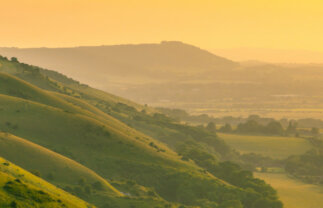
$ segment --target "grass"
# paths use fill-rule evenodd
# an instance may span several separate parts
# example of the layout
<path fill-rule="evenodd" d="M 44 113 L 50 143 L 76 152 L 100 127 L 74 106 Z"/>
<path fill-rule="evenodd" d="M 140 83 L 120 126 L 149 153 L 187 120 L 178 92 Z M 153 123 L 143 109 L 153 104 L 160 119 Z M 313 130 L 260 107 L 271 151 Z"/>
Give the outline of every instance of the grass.
<path fill-rule="evenodd" d="M 100 182 L 105 193 L 111 196 L 122 196 L 122 194 L 113 187 L 105 180 L 93 171 L 78 163 L 57 153 L 21 138 L 11 135 L 8 133 L 0 133 L 0 148 L 1 156 L 30 171 L 38 171 L 42 177 L 57 185 L 64 187 L 68 185 L 73 186 L 78 185 L 79 180 L 84 180 L 84 183 L 92 184 L 99 181 Z"/>
<path fill-rule="evenodd" d="M 284 208 L 316 208 L 323 207 L 323 187 L 307 184 L 301 182 L 290 178 L 284 174 L 257 173 L 255 173 L 255 177 L 256 176 L 264 180 L 271 185 L 277 190 L 280 197 L 284 204 Z"/>
<path fill-rule="evenodd" d="M 46 207 L 50 208 L 67 207 L 73 208 L 75 207 L 82 208 L 86 208 L 91 207 L 89 204 L 54 186 L 39 178 L 15 165 L 7 161 L 0 157 L 0 207 L 36 207 L 34 208 Z"/>
<path fill-rule="evenodd" d="M 274 158 L 281 159 L 287 158 L 288 156 L 295 155 L 303 154 L 304 153 L 311 148 L 311 144 L 307 141 L 305 139 L 292 137 L 285 137 L 263 136 L 253 136 L 245 135 L 227 134 L 219 133 L 218 135 L 228 144 L 234 148 L 238 151 L 242 153 L 256 153 L 260 154 Z"/>
<path fill-rule="evenodd" d="M 181 161 L 178 155 L 161 143 L 131 128 L 112 117 L 75 98 L 60 96 L 40 89 L 12 76 L 0 74 L 1 85 L 0 96 L 0 130 L 7 132 L 18 137 L 11 136 L 3 145 L 13 145 L 22 148 L 21 151 L 29 152 L 30 156 L 34 159 L 34 166 L 29 161 L 30 168 L 34 167 L 40 170 L 44 170 L 46 166 L 42 160 L 52 157 L 54 153 L 41 148 L 41 146 L 69 158 L 101 175 L 105 179 L 121 180 L 126 179 L 134 180 L 142 186 L 151 187 L 162 197 L 169 201 L 186 203 L 193 198 L 183 194 L 184 190 L 195 197 L 200 195 L 199 187 L 203 184 L 203 189 L 217 191 L 229 192 L 235 188 L 227 185 L 216 178 L 203 172 L 194 163 Z M 65 183 L 73 174 L 69 174 L 59 165 L 57 169 L 62 175 L 57 178 L 63 178 L 66 174 L 66 180 L 59 183 Z M 165 150 L 162 152 L 151 146 L 151 142 Z M 17 141 L 22 139 L 31 142 L 39 146 Z M 96 204 L 102 204 L 102 200 L 93 199 Z M 76 167 L 75 163 L 68 163 L 68 167 Z M 181 185 L 181 184 L 189 184 L 189 188 Z M 126 199 L 117 199 L 120 203 Z M 31 151 L 34 147 L 38 151 Z M 17 154 L 15 160 L 19 159 Z"/>

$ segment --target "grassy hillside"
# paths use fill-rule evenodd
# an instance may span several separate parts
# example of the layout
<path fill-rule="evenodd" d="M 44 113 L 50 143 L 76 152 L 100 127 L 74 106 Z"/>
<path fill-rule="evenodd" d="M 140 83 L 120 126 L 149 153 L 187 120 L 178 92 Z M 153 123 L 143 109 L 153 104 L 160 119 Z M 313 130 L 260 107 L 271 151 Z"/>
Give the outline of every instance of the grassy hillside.
<path fill-rule="evenodd" d="M 302 154 L 311 149 L 311 143 L 301 138 L 287 137 L 265 136 L 251 136 L 231 134 L 227 134 L 219 133 L 218 135 L 227 143 L 231 146 L 237 150 L 242 153 L 255 153 L 274 158 L 280 159 L 284 159 L 292 155 Z"/>
<path fill-rule="evenodd" d="M 78 208 L 85 208 L 94 207 L 85 202 L 50 184 L 36 176 L 7 161 L 0 157 L 0 207 L 33 207 L 38 208 L 42 207 L 55 208 L 61 207 Z"/>
<path fill-rule="evenodd" d="M 96 171 L 106 178 L 118 180 L 131 179 L 145 186 L 153 186 L 160 195 L 168 200 L 175 201 L 177 200 L 184 203 L 190 203 L 193 201 L 187 201 L 186 195 L 180 195 L 184 189 L 192 190 L 194 195 L 200 192 L 194 193 L 194 189 L 203 181 L 207 182 L 201 191 L 204 189 L 224 190 L 228 191 L 233 188 L 223 186 L 222 182 L 205 174 L 192 164 L 181 162 L 175 158 L 171 159 L 166 153 L 160 152 L 155 148 L 137 139 L 128 137 L 110 129 L 103 124 L 93 119 L 79 115 L 66 112 L 47 106 L 20 99 L 2 95 L 0 98 L 0 106 L 2 113 L 0 120 L 2 130 L 10 132 L 67 156 Z M 190 187 L 176 187 L 190 180 Z M 35 126 L 40 129 L 35 132 Z M 176 189 L 170 189 L 175 184 Z M 179 181 L 178 185 L 175 182 Z"/>
<path fill-rule="evenodd" d="M 284 204 L 284 208 L 317 208 L 323 206 L 323 198 L 322 196 L 323 188 L 317 185 L 312 185 L 301 182 L 290 178 L 284 174 L 257 173 L 256 174 L 257 177 L 261 178 L 270 184 L 277 190 L 280 197 Z"/>
<path fill-rule="evenodd" d="M 50 150 L 21 138 L 16 137 L 8 133 L 0 133 L 0 151 L 1 156 L 30 171 L 39 172 L 39 174 L 52 183 L 61 187 L 81 185 L 92 184 L 100 182 L 105 193 L 111 196 L 122 196 L 122 194 L 114 188 L 105 180 L 89 169 L 72 160 Z"/>
<path fill-rule="evenodd" d="M 148 207 L 153 204 L 166 205 L 160 197 L 170 202 L 175 202 L 187 205 L 197 205 L 203 207 L 226 207 L 230 204 L 236 204 L 232 207 L 254 207 L 262 203 L 275 207 L 281 207 L 273 190 L 261 181 L 253 180 L 252 176 L 240 170 L 242 182 L 246 177 L 247 186 L 234 185 L 222 180 L 197 165 L 191 160 L 186 160 L 165 145 L 150 137 L 130 127 L 131 123 L 122 123 L 133 121 L 138 130 L 138 117 L 147 119 L 144 123 L 146 131 L 152 127 L 149 122 L 156 126 L 161 130 L 167 126 L 167 132 L 177 132 L 181 134 L 181 138 L 190 137 L 198 139 L 200 135 L 204 145 L 212 145 L 214 155 L 224 145 L 213 135 L 193 127 L 167 122 L 160 126 L 164 121 L 150 109 L 128 102 L 124 103 L 123 100 L 76 83 L 72 81 L 67 85 L 48 77 L 37 68 L 3 60 L 3 66 L 0 70 L 8 72 L 13 67 L 12 73 L 15 77 L 4 74 L 0 74 L 3 83 L 0 98 L 0 130 L 4 131 L 44 147 L 71 159 L 94 171 L 104 178 L 119 186 L 119 180 L 133 185 L 123 190 L 131 193 L 133 188 L 149 190 L 146 195 L 135 198 L 131 195 L 130 199 L 131 203 L 124 197 L 113 199 L 110 205 L 116 203 L 114 207 L 124 203 L 135 205 L 143 198 L 139 207 Z M 27 81 L 54 92 L 45 91 L 21 80 L 16 77 L 23 77 Z M 233 171 L 230 166 L 225 171 L 232 173 L 238 169 L 234 166 Z M 108 205 L 97 199 L 96 204 L 102 206 Z M 173 134 L 163 142 L 173 138 L 177 134 Z M 229 180 L 234 178 L 234 173 Z"/>

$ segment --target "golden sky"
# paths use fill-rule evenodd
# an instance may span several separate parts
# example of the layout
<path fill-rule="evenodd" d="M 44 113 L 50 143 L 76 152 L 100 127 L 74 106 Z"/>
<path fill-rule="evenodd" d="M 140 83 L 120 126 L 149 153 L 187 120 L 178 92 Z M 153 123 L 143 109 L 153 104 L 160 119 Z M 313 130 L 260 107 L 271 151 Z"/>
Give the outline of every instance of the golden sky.
<path fill-rule="evenodd" d="M 43 46 L 50 47 L 76 46 L 83 45 L 102 45 L 134 43 L 159 42 L 163 40 L 178 40 L 208 49 L 219 48 L 253 47 L 262 48 L 301 49 L 323 51 L 323 0 L 193 0 L 88 0 L 0 0 L 0 46 L 37 47 Z"/>

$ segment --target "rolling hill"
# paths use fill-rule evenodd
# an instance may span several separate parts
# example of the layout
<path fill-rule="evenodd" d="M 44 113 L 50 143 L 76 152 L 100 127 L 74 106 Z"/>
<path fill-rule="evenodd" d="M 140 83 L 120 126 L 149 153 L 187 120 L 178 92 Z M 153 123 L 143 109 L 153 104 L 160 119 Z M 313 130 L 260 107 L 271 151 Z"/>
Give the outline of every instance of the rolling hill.
<path fill-rule="evenodd" d="M 0 207 L 33 207 L 38 208 L 42 207 L 55 208 L 61 207 L 78 208 L 88 208 L 93 206 L 62 190 L 50 184 L 36 176 L 30 173 L 8 161 L 0 157 Z"/>
<path fill-rule="evenodd" d="M 196 73 L 196 69 L 207 71 L 230 68 L 237 66 L 238 64 L 224 58 L 220 57 L 194 46 L 175 41 L 165 42 L 158 44 L 119 45 L 110 46 L 65 48 L 32 48 L 28 49 L 8 48 L 0 48 L 0 54 L 7 56 L 15 56 L 19 58 L 24 62 L 50 69 L 60 70 L 68 75 L 72 76 L 85 83 L 88 75 L 94 76 L 98 79 L 101 76 L 101 81 L 107 80 L 109 76 L 124 76 L 124 79 L 138 75 L 148 77 L 155 77 L 156 73 L 164 77 L 168 74 L 182 74 L 186 75 L 187 72 Z M 90 67 L 96 69 L 94 74 L 89 72 Z"/>
<path fill-rule="evenodd" d="M 238 207 L 253 207 L 260 203 L 270 204 L 270 206 L 280 208 L 281 205 L 273 189 L 261 181 L 256 179 L 234 166 L 236 172 L 242 176 L 241 181 L 246 180 L 247 184 L 234 183 L 236 185 L 215 176 L 224 174 L 222 170 L 211 173 L 201 166 L 197 165 L 196 160 L 187 160 L 174 151 L 176 145 L 171 145 L 171 140 L 176 134 L 163 139 L 158 135 L 158 139 L 170 145 L 166 145 L 154 138 L 139 131 L 140 118 L 145 120 L 144 131 L 152 130 L 150 123 L 161 129 L 167 127 L 168 132 L 180 132 L 182 140 L 190 134 L 196 139 L 202 132 L 196 128 L 178 124 L 174 124 L 156 113 L 152 109 L 103 92 L 86 86 L 57 73 L 2 58 L 0 62 L 0 84 L 0 130 L 9 133 L 0 145 L 7 149 L 8 145 L 14 145 L 22 149 L 30 155 L 41 154 L 43 157 L 34 157 L 35 165 L 29 163 L 29 168 L 35 168 L 36 164 L 43 165 L 41 158 L 56 157 L 55 161 L 48 159 L 55 165 L 54 161 L 61 163 L 68 162 L 75 172 L 75 179 L 86 172 L 95 177 L 100 176 L 123 190 L 130 191 L 123 196 L 115 196 L 105 200 L 95 198 L 89 199 L 85 196 L 81 197 L 101 207 L 111 206 L 115 207 L 136 206 L 140 207 L 165 206 L 180 206 L 180 204 L 207 207 L 229 206 Z M 204 132 L 202 141 L 206 144 L 212 144 L 214 156 L 217 150 L 217 145 L 223 145 L 214 135 Z M 144 195 L 137 197 L 130 192 L 136 187 L 141 190 L 147 190 Z M 22 158 L 14 155 L 9 149 L 6 154 L 16 161 L 24 163 Z M 57 169 L 57 176 L 66 174 L 60 164 Z M 81 195 L 79 189 L 73 190 L 68 187 L 63 187 L 68 191 Z M 111 193 L 119 195 L 117 190 L 107 184 Z M 66 183 L 67 179 L 59 181 L 58 176 L 57 184 Z M 99 190 L 101 185 L 92 186 Z M 226 173 L 234 173 L 229 168 Z M 65 177 L 72 177 L 72 172 Z M 127 184 L 128 189 L 121 184 Z M 38 170 L 45 170 L 39 166 Z"/>
<path fill-rule="evenodd" d="M 122 194 L 114 188 L 105 180 L 89 169 L 72 160 L 52 151 L 47 149 L 28 141 L 9 134 L 10 133 L 0 133 L 0 146 L 1 156 L 19 165 L 27 170 L 39 172 L 44 178 L 48 180 L 52 183 L 61 187 L 65 187 L 67 185 L 77 185 L 82 180 L 87 181 L 83 183 L 93 184 L 96 182 L 100 182 L 105 193 L 111 196 L 122 196 Z M 31 158 L 38 158 L 37 160 L 35 159 L 31 160 Z"/>
<path fill-rule="evenodd" d="M 309 116 L 313 118 L 323 118 L 322 113 L 321 94 L 322 88 L 320 84 L 323 80 L 322 65 L 318 64 L 272 64 L 256 62 L 238 63 L 218 56 L 194 46 L 179 42 L 163 42 L 159 44 L 148 44 L 66 48 L 31 48 L 27 49 L 11 48 L 0 48 L 0 54 L 10 57 L 14 56 L 27 63 L 59 71 L 96 88 L 107 91 L 138 102 L 161 107 L 168 107 L 185 109 L 195 114 L 209 113 L 218 116 L 247 116 L 251 114 L 258 114 L 263 116 L 279 118 L 286 117 L 299 119 Z M 58 79 L 54 72 L 47 71 L 47 75 L 62 83 L 66 79 Z M 47 82 L 40 81 L 37 86 L 43 85 Z M 32 80 L 27 77 L 23 78 Z"/>

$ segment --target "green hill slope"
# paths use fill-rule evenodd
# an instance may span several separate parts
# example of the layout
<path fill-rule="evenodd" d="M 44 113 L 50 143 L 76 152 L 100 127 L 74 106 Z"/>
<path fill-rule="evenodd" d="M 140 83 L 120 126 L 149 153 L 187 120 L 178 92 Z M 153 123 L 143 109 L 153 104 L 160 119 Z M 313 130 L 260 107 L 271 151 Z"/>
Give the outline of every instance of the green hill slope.
<path fill-rule="evenodd" d="M 171 197 L 168 193 L 167 175 L 177 178 L 175 173 L 181 173 L 188 176 L 191 171 L 200 180 L 207 177 L 202 174 L 191 164 L 169 159 L 169 156 L 164 153 L 159 152 L 153 147 L 139 139 L 132 138 L 125 134 L 121 134 L 98 121 L 81 115 L 65 112 L 55 108 L 17 98 L 0 95 L 0 107 L 2 110 L 2 115 L 0 119 L 0 127 L 3 131 L 7 131 L 60 153 L 78 161 L 90 168 L 97 171 L 107 178 L 116 179 L 122 179 L 127 178 L 134 179 L 147 186 L 157 186 L 167 197 Z M 221 182 L 214 181 L 215 185 Z M 40 130 L 35 131 L 35 127 Z M 159 177 L 160 181 L 155 179 Z"/>
<path fill-rule="evenodd" d="M 102 187 L 110 196 L 122 196 L 122 194 L 114 188 L 105 180 L 89 169 L 72 160 L 26 140 L 14 136 L 7 133 L 0 133 L 0 155 L 19 165 L 25 169 L 32 171 L 38 171 L 45 178 L 51 182 L 64 188 L 67 185 L 77 185 L 80 183 L 86 183 L 93 184 L 99 181 L 102 185 Z"/>
<path fill-rule="evenodd" d="M 134 114 L 129 113 L 129 111 L 145 114 L 147 113 L 139 111 L 146 108 L 130 103 L 122 103 L 122 99 L 114 100 L 108 95 L 104 96 L 93 94 L 82 89 L 80 85 L 67 85 L 57 82 L 53 89 L 56 93 L 44 91 L 17 78 L 4 74 L 0 74 L 4 83 L 0 92 L 0 130 L 7 132 L 56 152 L 69 158 L 92 170 L 110 181 L 133 181 L 129 183 L 148 187 L 152 190 L 150 194 L 159 200 L 160 204 L 165 204 L 158 195 L 170 202 L 177 202 L 187 205 L 194 205 L 204 207 L 228 207 L 231 203 L 234 208 L 243 206 L 255 208 L 259 201 L 269 198 L 265 203 L 272 204 L 272 208 L 281 207 L 273 190 L 269 189 L 269 193 L 257 190 L 259 183 L 253 188 L 246 189 L 234 186 L 217 178 L 204 169 L 198 166 L 192 161 L 183 161 L 180 156 L 166 146 L 152 138 L 126 125 L 118 119 L 124 118 L 133 119 Z M 33 67 L 10 62 L 4 70 L 1 66 L 0 71 L 10 71 L 9 65 L 13 66 L 12 73 L 40 86 L 49 86 L 52 81 L 44 82 L 50 79 L 41 73 L 36 76 L 26 76 L 22 71 L 18 73 L 16 66 L 33 71 Z M 182 129 L 181 138 L 191 134 L 197 139 L 196 129 L 180 125 L 172 126 L 168 129 Z M 211 144 L 216 147 L 215 137 L 207 138 L 207 133 L 203 145 Z M 27 97 L 13 91 L 18 89 L 22 93 L 29 92 Z M 159 119 L 152 116 L 148 113 L 149 119 Z M 142 201 L 152 201 L 151 198 L 146 198 Z M 102 201 L 95 204 L 103 205 Z M 154 122 L 154 125 L 159 125 L 159 122 Z M 102 92 L 89 89 L 93 92 Z M 232 172 L 229 168 L 228 173 Z"/>
<path fill-rule="evenodd" d="M 76 208 L 86 208 L 93 207 L 85 202 L 50 184 L 28 172 L 11 163 L 7 161 L 0 157 L 0 207 L 31 207 L 38 208 L 42 207 L 55 208 L 63 207 Z"/>

